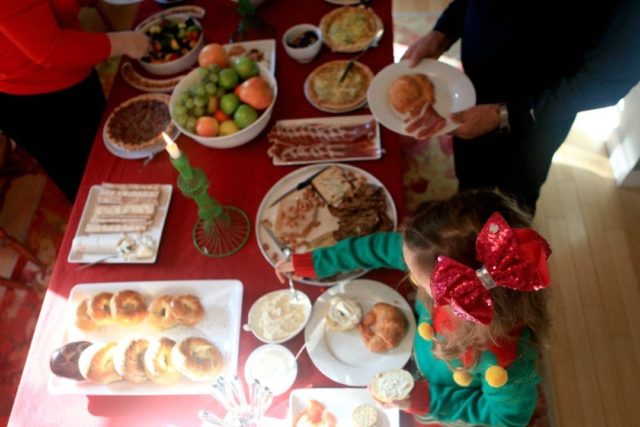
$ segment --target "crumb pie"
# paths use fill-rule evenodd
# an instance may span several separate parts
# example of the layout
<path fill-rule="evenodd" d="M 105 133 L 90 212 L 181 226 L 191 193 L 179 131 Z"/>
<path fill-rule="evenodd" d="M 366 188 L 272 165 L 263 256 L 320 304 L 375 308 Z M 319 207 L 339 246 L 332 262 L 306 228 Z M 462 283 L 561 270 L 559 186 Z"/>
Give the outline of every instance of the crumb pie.
<path fill-rule="evenodd" d="M 162 142 L 161 132 L 173 133 L 173 125 L 169 112 L 169 96 L 161 94 L 147 94 L 130 99 L 119 106 L 111 113 L 105 125 L 105 135 L 112 144 L 127 151 L 137 151 L 146 149 Z"/>
<path fill-rule="evenodd" d="M 341 82 L 341 76 L 348 62 L 347 60 L 335 60 L 324 64 L 312 71 L 305 83 L 305 93 L 311 104 L 322 110 L 332 112 L 346 112 L 359 107 L 366 102 L 367 92 L 370 83 L 373 78 L 373 72 L 365 65 L 356 61 Z"/>
<path fill-rule="evenodd" d="M 363 50 L 373 41 L 378 31 L 383 28 L 383 24 L 380 18 L 372 9 L 361 6 L 356 7 L 346 6 L 334 10 L 325 15 L 320 22 L 320 26 L 325 44 L 334 52 L 357 52 Z"/>

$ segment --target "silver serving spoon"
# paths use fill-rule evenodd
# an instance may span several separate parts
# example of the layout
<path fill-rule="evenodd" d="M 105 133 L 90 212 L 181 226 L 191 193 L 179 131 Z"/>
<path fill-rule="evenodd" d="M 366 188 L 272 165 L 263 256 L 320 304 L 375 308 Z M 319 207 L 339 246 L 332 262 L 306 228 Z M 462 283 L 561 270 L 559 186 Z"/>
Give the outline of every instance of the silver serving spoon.
<path fill-rule="evenodd" d="M 295 288 L 294 285 L 292 277 L 292 273 L 287 274 L 289 288 L 292 294 L 293 297 L 297 302 L 298 298 L 297 293 Z M 282 251 L 287 261 L 290 261 L 292 253 L 291 249 L 287 247 L 282 247 Z"/>

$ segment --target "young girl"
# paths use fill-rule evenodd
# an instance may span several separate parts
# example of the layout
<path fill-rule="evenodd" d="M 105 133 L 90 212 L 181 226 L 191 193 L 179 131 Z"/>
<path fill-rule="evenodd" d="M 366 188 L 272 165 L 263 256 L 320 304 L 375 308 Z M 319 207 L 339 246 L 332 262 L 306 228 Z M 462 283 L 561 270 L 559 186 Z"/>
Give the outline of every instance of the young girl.
<path fill-rule="evenodd" d="M 400 233 L 381 233 L 341 241 L 333 247 L 317 249 L 310 253 L 293 255 L 291 262 L 279 262 L 275 272 L 282 281 L 287 273 L 313 278 L 324 277 L 358 268 L 393 268 L 408 271 L 410 279 L 418 288 L 417 306 L 418 326 L 414 342 L 416 364 L 421 376 L 407 401 L 398 402 L 398 406 L 414 414 L 419 422 L 436 422 L 453 425 L 526 426 L 536 405 L 539 376 L 536 371 L 540 340 L 545 334 L 548 323 L 545 289 L 549 283 L 546 262 L 551 250 L 545 240 L 528 227 L 532 219 L 517 207 L 516 203 L 494 191 L 478 190 L 458 194 L 447 200 L 431 202 L 423 207 L 405 224 Z"/>

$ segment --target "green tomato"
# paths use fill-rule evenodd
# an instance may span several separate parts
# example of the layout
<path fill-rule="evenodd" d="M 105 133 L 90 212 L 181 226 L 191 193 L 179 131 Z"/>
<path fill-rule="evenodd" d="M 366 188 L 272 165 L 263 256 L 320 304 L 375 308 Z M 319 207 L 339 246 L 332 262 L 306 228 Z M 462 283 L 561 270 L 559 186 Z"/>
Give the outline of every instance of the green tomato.
<path fill-rule="evenodd" d="M 257 112 L 251 107 L 245 104 L 241 104 L 237 109 L 233 115 L 233 119 L 240 129 L 243 129 L 249 126 L 257 120 L 258 116 Z"/>
<path fill-rule="evenodd" d="M 240 104 L 239 98 L 233 93 L 228 93 L 230 94 L 226 94 L 220 98 L 220 107 L 226 115 L 231 116 L 236 110 Z"/>
<path fill-rule="evenodd" d="M 238 74 L 233 68 L 227 68 L 220 71 L 219 76 L 219 80 L 218 84 L 225 89 L 232 89 L 238 84 L 239 78 Z"/>
<path fill-rule="evenodd" d="M 259 75 L 259 70 L 258 66 L 255 61 L 249 58 L 245 57 L 240 57 L 235 60 L 233 67 L 234 69 L 243 80 L 245 80 L 251 77 Z"/>

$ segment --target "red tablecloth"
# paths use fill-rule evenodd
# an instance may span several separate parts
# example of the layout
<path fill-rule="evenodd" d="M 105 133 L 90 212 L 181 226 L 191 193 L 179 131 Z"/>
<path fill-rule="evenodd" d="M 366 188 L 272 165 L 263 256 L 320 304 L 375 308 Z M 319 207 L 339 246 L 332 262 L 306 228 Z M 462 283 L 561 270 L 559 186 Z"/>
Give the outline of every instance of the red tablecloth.
<path fill-rule="evenodd" d="M 197 415 L 199 409 L 215 409 L 213 400 L 207 396 L 110 396 L 50 395 L 47 389 L 49 356 L 62 342 L 66 301 L 71 288 L 78 283 L 129 281 L 208 279 L 239 279 L 244 285 L 242 323 L 246 322 L 247 310 L 255 300 L 266 292 L 281 288 L 270 266 L 261 255 L 252 229 L 249 243 L 233 256 L 217 259 L 202 256 L 193 246 L 191 234 L 196 217 L 196 206 L 175 188 L 176 172 L 163 151 L 144 168 L 141 160 L 126 160 L 115 157 L 106 150 L 100 133 L 96 139 L 41 312 L 10 420 L 9 425 L 67 426 L 74 425 L 177 426 L 200 425 Z M 66 260 L 90 187 L 103 182 L 174 184 L 174 192 L 156 263 L 149 265 L 98 265 L 80 272 Z M 183 136 L 177 142 L 194 166 L 203 169 L 211 181 L 210 192 L 224 204 L 234 205 L 246 211 L 253 222 L 261 199 L 274 183 L 296 168 L 273 166 L 267 154 L 268 142 L 264 131 L 257 139 L 241 147 L 228 150 L 213 150 Z M 280 40 L 284 31 L 294 24 L 305 22 L 316 23 L 336 6 L 320 0 L 270 0 L 259 8 L 259 15 L 275 27 L 277 46 L 276 74 L 279 85 L 279 93 L 272 120 L 324 116 L 306 101 L 303 92 L 303 81 L 312 70 L 325 61 L 349 56 L 332 53 L 325 47 L 313 63 L 305 65 L 298 64 L 285 54 Z M 355 163 L 379 178 L 393 195 L 399 213 L 403 212 L 401 173 L 401 138 L 382 128 L 382 139 L 385 153 L 381 160 Z M 203 22 L 207 42 L 225 43 L 237 24 L 236 3 L 220 0 L 194 2 L 208 9 Z M 392 61 L 391 1 L 375 0 L 372 5 L 383 21 L 386 30 L 379 47 L 369 51 L 361 60 L 376 72 Z M 299 372 L 295 387 L 342 387 L 320 374 L 305 353 L 299 358 Z M 139 93 L 117 76 L 105 116 L 123 101 Z M 261 344 L 251 333 L 242 331 L 240 339 L 239 371 L 241 375 L 245 360 L 252 350 Z M 370 274 L 371 278 L 395 285 L 401 276 L 398 272 L 378 271 Z M 284 417 L 288 393 L 275 400 L 270 415 Z M 139 20 L 161 8 L 156 2 L 147 1 L 140 6 Z M 304 343 L 301 334 L 285 345 L 295 353 Z M 314 300 L 325 288 L 304 286 L 304 291 Z M 404 416 L 402 426 L 412 422 Z M 365 109 L 352 114 L 366 113 Z"/>

